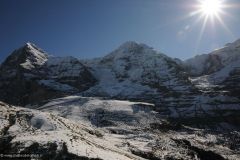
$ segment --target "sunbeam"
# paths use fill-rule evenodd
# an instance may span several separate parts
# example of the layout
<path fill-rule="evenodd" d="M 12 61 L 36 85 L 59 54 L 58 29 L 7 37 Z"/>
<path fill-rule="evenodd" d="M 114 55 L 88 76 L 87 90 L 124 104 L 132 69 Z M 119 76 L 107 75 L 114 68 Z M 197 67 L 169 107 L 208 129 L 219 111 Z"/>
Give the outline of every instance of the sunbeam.
<path fill-rule="evenodd" d="M 234 35 L 229 28 L 224 22 L 220 16 L 216 16 L 216 17 L 218 21 L 229 35 L 234 39 L 236 37 Z"/>
<path fill-rule="evenodd" d="M 196 47 L 195 52 L 196 53 L 199 47 L 199 45 L 202 39 L 203 34 L 205 30 L 209 17 L 210 16 L 205 16 L 203 24 L 201 28 L 200 34 L 199 34 Z"/>

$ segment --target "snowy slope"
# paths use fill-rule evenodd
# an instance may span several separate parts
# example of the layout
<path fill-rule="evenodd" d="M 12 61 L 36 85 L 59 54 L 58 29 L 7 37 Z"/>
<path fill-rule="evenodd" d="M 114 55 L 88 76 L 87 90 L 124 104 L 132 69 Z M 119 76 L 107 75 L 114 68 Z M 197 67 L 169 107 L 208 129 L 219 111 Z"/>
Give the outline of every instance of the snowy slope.
<path fill-rule="evenodd" d="M 237 148 L 233 149 L 228 148 L 226 137 L 213 132 L 215 134 L 205 133 L 201 130 L 181 125 L 179 122 L 188 116 L 194 117 L 198 114 L 203 116 L 202 123 L 206 118 L 206 113 L 208 118 L 215 115 L 215 118 L 206 120 L 209 122 L 204 124 L 214 130 L 214 129 L 228 133 L 233 130 L 234 126 L 224 121 L 220 120 L 228 117 L 223 115 L 218 122 L 214 123 L 212 120 L 218 117 L 214 113 L 222 111 L 229 114 L 232 108 L 234 113 L 239 110 L 239 106 L 225 106 L 225 108 L 221 106 L 211 108 L 211 106 L 199 106 L 187 111 L 183 109 L 176 110 L 177 114 L 182 115 L 178 121 L 170 122 L 160 113 L 154 111 L 155 107 L 153 104 L 138 102 L 111 100 L 93 97 L 71 96 L 53 100 L 48 103 L 38 108 L 39 110 L 57 115 L 87 126 L 97 129 L 114 145 L 119 148 L 148 159 L 160 158 L 165 159 L 171 158 L 176 159 L 192 159 L 200 155 L 189 146 L 194 146 L 201 150 L 206 157 L 213 156 L 212 158 L 220 159 L 223 157 L 231 159 L 239 158 L 240 155 L 236 152 Z M 186 141 L 190 145 L 187 147 L 177 145 L 179 141 Z M 194 124 L 194 118 L 189 118 L 187 125 Z M 217 143 L 221 140 L 223 141 L 219 144 L 224 144 L 225 148 Z M 211 150 L 213 155 L 208 155 L 204 152 L 210 152 Z M 190 151 L 194 155 L 188 154 Z M 208 145 L 210 143 L 213 145 Z"/>
<path fill-rule="evenodd" d="M 137 102 L 124 101 L 116 100 L 105 100 L 100 98 L 92 97 L 71 96 L 53 100 L 48 103 L 36 109 L 43 111 L 50 112 L 58 115 L 72 120 L 81 122 L 82 124 L 86 124 L 95 127 L 100 127 L 98 126 L 106 127 L 110 126 L 118 129 L 122 128 L 127 131 L 126 127 L 130 129 L 133 128 L 141 128 L 148 127 L 150 122 L 158 122 L 159 116 L 154 110 L 154 105 L 149 103 Z"/>
<path fill-rule="evenodd" d="M 114 146 L 111 141 L 109 141 L 107 137 L 102 137 L 100 132 L 85 125 L 82 125 L 77 123 L 55 115 L 50 113 L 46 113 L 34 110 L 10 106 L 1 102 L 0 105 L 1 112 L 0 113 L 0 130 L 1 128 L 0 141 L 1 147 L 0 152 L 1 154 L 12 153 L 23 153 L 39 154 L 44 159 L 52 157 L 52 159 L 61 159 L 65 156 L 71 159 L 79 159 L 96 158 L 108 160 L 117 159 L 121 160 L 134 159 L 141 159 L 141 158 Z"/>
<path fill-rule="evenodd" d="M 199 96 L 194 100 L 199 102 L 191 106 L 182 106 L 169 107 L 169 112 L 167 116 L 161 112 L 156 112 L 157 106 L 151 103 L 137 102 L 118 100 L 98 98 L 96 97 L 84 97 L 75 95 L 57 99 L 52 100 L 48 103 L 44 105 L 37 108 L 38 109 L 44 111 L 53 113 L 66 118 L 96 127 L 102 126 L 103 127 L 114 126 L 117 128 L 125 127 L 130 129 L 131 127 L 136 128 L 140 128 L 149 127 L 150 124 L 154 122 L 160 122 L 161 119 L 168 118 L 179 118 L 186 119 L 191 118 L 206 117 L 210 116 L 218 118 L 219 114 L 215 112 L 225 112 L 220 115 L 223 117 L 228 116 L 240 110 L 239 100 L 237 98 L 229 97 L 223 95 L 215 97 L 211 97 L 206 95 Z M 226 103 L 222 104 L 221 105 L 221 101 Z"/>
<path fill-rule="evenodd" d="M 159 99 L 166 96 L 171 96 L 183 94 L 188 94 L 192 92 L 192 86 L 189 80 L 187 75 L 179 64 L 173 59 L 163 54 L 144 44 L 139 44 L 135 42 L 126 42 L 118 48 L 109 54 L 102 58 L 97 59 L 93 60 L 85 61 L 84 64 L 90 68 L 92 73 L 98 80 L 98 84 L 93 87 L 91 87 L 88 91 L 84 92 L 84 95 L 96 96 L 105 96 L 118 98 L 123 99 L 136 99 L 153 101 L 153 99 Z"/>
<path fill-rule="evenodd" d="M 87 98 L 74 96 L 53 100 L 47 104 L 39 108 L 40 111 L 18 107 L 11 106 L 0 102 L 0 145 L 5 147 L 0 148 L 0 154 L 9 153 L 38 153 L 37 155 L 43 158 L 61 159 L 63 157 L 67 157 L 71 159 L 85 159 L 96 158 L 106 160 L 117 159 L 121 160 L 130 159 L 138 160 L 143 159 L 183 159 L 185 160 L 210 158 L 213 159 L 222 159 L 226 158 L 233 160 L 240 158 L 238 152 L 239 146 L 235 145 L 236 138 L 240 137 L 239 132 L 230 132 L 226 130 L 224 135 L 217 132 L 207 133 L 203 130 L 173 124 L 163 119 L 156 119 L 157 113 L 152 110 L 153 105 L 145 103 L 110 100 L 103 100 L 96 98 Z"/>

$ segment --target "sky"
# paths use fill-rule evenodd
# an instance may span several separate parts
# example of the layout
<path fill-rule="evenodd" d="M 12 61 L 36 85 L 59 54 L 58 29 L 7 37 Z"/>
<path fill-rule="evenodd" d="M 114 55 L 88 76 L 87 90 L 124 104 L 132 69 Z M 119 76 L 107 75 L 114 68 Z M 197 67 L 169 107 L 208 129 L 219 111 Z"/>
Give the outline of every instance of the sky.
<path fill-rule="evenodd" d="M 193 14 L 197 10 L 196 6 L 200 2 L 197 0 L 0 0 L 0 62 L 4 60 L 13 50 L 22 46 L 27 42 L 31 42 L 35 44 L 52 55 L 59 56 L 73 56 L 82 59 L 86 59 L 104 56 L 126 41 L 135 41 L 140 43 L 144 43 L 169 56 L 179 58 L 183 60 L 199 54 L 207 53 L 228 43 L 240 38 L 240 0 L 224 0 L 224 4 L 228 4 L 228 7 L 224 9 L 225 14 L 219 15 L 222 20 L 221 24 L 215 16 L 213 19 L 215 23 L 208 20 L 203 31 L 204 18 L 199 19 L 201 14 Z"/>

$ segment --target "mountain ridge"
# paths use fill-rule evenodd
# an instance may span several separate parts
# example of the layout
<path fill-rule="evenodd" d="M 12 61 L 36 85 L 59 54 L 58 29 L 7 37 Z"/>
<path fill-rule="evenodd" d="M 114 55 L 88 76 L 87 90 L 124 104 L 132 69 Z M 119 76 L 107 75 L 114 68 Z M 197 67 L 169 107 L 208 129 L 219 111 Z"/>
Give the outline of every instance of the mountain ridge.
<path fill-rule="evenodd" d="M 98 96 L 122 99 L 144 100 L 162 104 L 161 101 L 166 105 L 165 100 L 173 98 L 185 101 L 189 101 L 191 106 L 196 103 L 193 97 L 201 94 L 202 90 L 197 86 L 206 86 L 206 84 L 212 84 L 208 86 L 214 86 L 211 79 L 216 79 L 211 77 L 211 73 L 217 73 L 220 67 L 226 70 L 220 61 L 218 53 L 224 57 L 226 65 L 236 60 L 236 58 L 226 58 L 225 52 L 234 50 L 239 44 L 240 39 L 223 48 L 207 55 L 199 56 L 189 60 L 183 61 L 168 56 L 144 44 L 132 41 L 128 41 L 120 45 L 118 48 L 101 58 L 86 60 L 80 60 L 73 57 L 58 57 L 50 56 L 44 51 L 35 45 L 29 42 L 19 49 L 14 51 L 2 64 L 0 70 L 2 70 L 2 77 L 8 77 L 9 72 L 13 72 L 7 67 L 19 64 L 14 61 L 13 65 L 8 62 L 12 59 L 15 60 L 17 55 L 33 55 L 33 57 L 24 56 L 20 64 L 20 72 L 13 67 L 13 71 L 17 73 L 23 74 L 23 79 L 38 79 L 37 83 L 51 90 L 59 91 L 71 94 L 79 92 L 86 96 Z M 202 65 L 199 65 L 198 61 L 205 63 L 205 56 L 210 57 L 211 63 L 205 67 L 210 67 L 212 70 L 207 69 L 210 75 L 207 81 L 200 80 L 207 77 L 192 79 L 191 66 L 193 64 L 200 67 L 200 71 Z M 238 49 L 236 53 L 232 53 L 232 55 L 238 55 Z M 226 80 L 230 81 L 226 76 Z"/>

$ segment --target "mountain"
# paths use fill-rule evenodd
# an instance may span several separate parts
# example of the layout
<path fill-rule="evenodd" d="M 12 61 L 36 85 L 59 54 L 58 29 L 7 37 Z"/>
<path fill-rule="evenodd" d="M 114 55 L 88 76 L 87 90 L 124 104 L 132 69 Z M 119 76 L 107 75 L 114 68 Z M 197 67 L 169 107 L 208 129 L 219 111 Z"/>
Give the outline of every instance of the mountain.
<path fill-rule="evenodd" d="M 188 70 L 193 77 L 194 75 L 193 81 L 199 86 L 204 86 L 204 84 L 207 84 L 207 88 L 214 89 L 214 91 L 224 91 L 229 93 L 229 95 L 239 97 L 240 93 L 239 85 L 240 79 L 239 75 L 240 69 L 240 40 L 235 41 L 226 45 L 222 48 L 214 51 L 208 54 L 200 55 L 185 61 L 185 65 Z M 202 88 L 206 88 L 206 85 L 205 87 Z"/>
<path fill-rule="evenodd" d="M 27 43 L 26 45 L 16 50 L 4 61 L 0 67 L 0 99 L 11 104 L 21 105 L 32 104 L 51 98 L 73 93 L 88 89 L 92 85 L 95 83 L 95 79 L 82 63 L 80 63 L 78 59 L 71 57 L 54 57 L 50 56 L 45 52 L 33 44 Z"/>
<path fill-rule="evenodd" d="M 121 45 L 109 54 L 101 58 L 90 60 L 81 60 L 71 57 L 56 57 L 50 56 L 45 52 L 33 44 L 29 43 L 12 53 L 0 67 L 0 100 L 17 105 L 29 105 L 33 107 L 51 100 L 51 99 L 76 94 L 89 97 L 104 97 L 109 99 L 128 100 L 153 103 L 155 106 L 155 110 L 159 112 L 163 117 L 173 117 L 187 120 L 192 117 L 199 117 L 211 115 L 218 116 L 211 113 L 216 111 L 215 105 L 221 106 L 221 110 L 229 109 L 226 116 L 232 115 L 235 111 L 234 107 L 239 109 L 238 98 L 232 94 L 228 94 L 223 90 L 217 91 L 216 86 L 212 92 L 208 91 L 209 86 L 213 86 L 201 76 L 196 78 L 191 77 L 191 73 L 186 72 L 185 64 L 179 60 L 169 57 L 144 44 L 129 41 Z M 199 107 L 202 111 L 198 113 L 194 113 Z"/>
<path fill-rule="evenodd" d="M 180 64 L 179 64 L 173 59 L 163 54 L 144 44 L 139 44 L 135 42 L 126 42 L 118 48 L 109 54 L 101 58 L 96 59 L 82 62 L 90 68 L 91 73 L 95 76 L 98 81 L 97 85 L 84 92 L 84 95 L 110 97 L 120 99 L 125 99 L 142 100 L 157 103 L 161 103 L 168 98 L 184 99 L 183 97 L 187 98 L 196 91 L 194 87 L 188 78 L 188 75 Z"/>
<path fill-rule="evenodd" d="M 189 59 L 184 62 L 190 73 L 194 76 L 208 75 L 221 70 L 226 67 L 230 65 L 232 65 L 238 61 L 239 61 L 240 57 L 240 39 L 232 43 L 226 44 L 223 48 L 217 49 L 214 51 L 208 54 L 198 55 L 194 57 Z M 234 65 L 233 68 L 235 67 Z"/>
<path fill-rule="evenodd" d="M 121 45 L 109 54 L 103 57 L 89 60 L 79 60 L 73 57 L 57 57 L 51 56 L 32 43 L 28 43 L 19 49 L 15 50 L 0 66 L 0 102 L 0 118 L 0 147 L 0 154 L 23 153 L 38 153 L 41 159 L 95 159 L 182 159 L 186 160 L 197 159 L 201 160 L 210 159 L 222 160 L 227 159 L 233 160 L 240 159 L 239 149 L 240 137 L 240 126 L 239 67 L 239 41 L 227 45 L 223 48 L 209 54 L 201 55 L 185 61 L 170 57 L 144 44 L 129 41 Z"/>
<path fill-rule="evenodd" d="M 164 117 L 178 118 L 181 120 L 187 121 L 193 117 L 205 117 L 211 115 L 214 117 L 220 115 L 214 114 L 214 112 L 229 109 L 227 113 L 231 115 L 235 110 L 230 110 L 235 107 L 239 109 L 239 100 L 236 98 L 228 94 L 223 94 L 223 92 L 205 92 L 201 89 L 199 87 L 185 68 L 185 64 L 178 60 L 169 57 L 144 44 L 140 44 L 135 42 L 126 42 L 109 54 L 101 58 L 84 61 L 82 62 L 89 68 L 91 73 L 95 76 L 98 81 L 96 85 L 83 92 L 83 96 L 107 97 L 111 99 L 117 99 L 139 101 L 149 102 L 155 104 L 155 110 L 159 112 Z M 216 109 L 215 105 L 219 105 L 221 109 Z M 229 115 L 225 114 L 226 118 L 227 120 Z"/>

